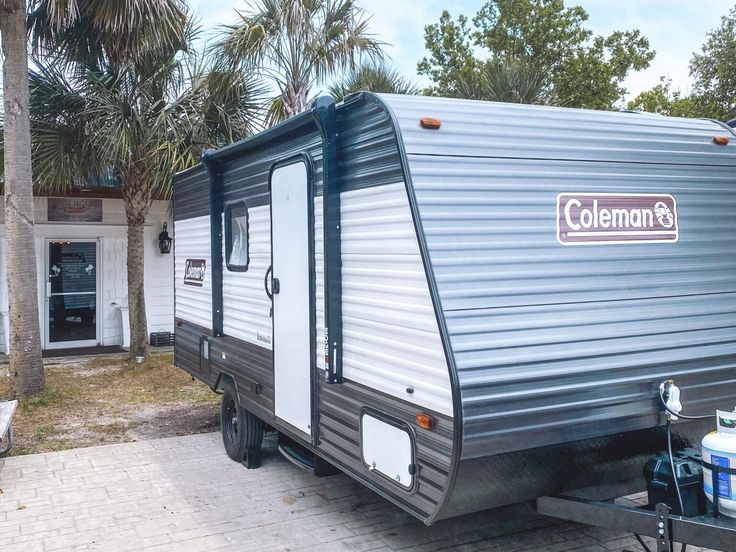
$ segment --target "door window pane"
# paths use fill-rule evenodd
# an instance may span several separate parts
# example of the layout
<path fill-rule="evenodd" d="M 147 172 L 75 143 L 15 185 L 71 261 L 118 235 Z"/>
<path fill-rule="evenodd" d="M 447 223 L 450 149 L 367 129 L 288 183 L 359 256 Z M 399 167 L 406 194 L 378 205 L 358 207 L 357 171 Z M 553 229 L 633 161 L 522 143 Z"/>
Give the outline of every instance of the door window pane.
<path fill-rule="evenodd" d="M 49 272 L 48 277 L 50 293 L 49 300 L 49 342 L 55 342 L 93 340 L 97 339 L 96 330 L 96 300 L 97 263 L 95 242 L 79 242 L 55 241 L 49 243 Z"/>

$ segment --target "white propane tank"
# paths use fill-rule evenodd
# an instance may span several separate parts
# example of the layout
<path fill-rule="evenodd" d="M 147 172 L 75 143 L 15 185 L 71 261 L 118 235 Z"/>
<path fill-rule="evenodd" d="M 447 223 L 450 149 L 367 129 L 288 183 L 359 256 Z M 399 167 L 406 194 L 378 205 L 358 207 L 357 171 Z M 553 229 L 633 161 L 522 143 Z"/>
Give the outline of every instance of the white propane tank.
<path fill-rule="evenodd" d="M 702 441 L 702 454 L 704 462 L 722 467 L 736 468 L 736 412 L 717 411 L 717 431 L 707 434 Z M 719 511 L 725 515 L 736 518 L 736 475 L 731 475 L 724 473 L 719 473 L 718 485 Z M 711 470 L 704 467 L 703 472 L 704 491 L 709 501 L 713 502 L 712 476 Z"/>

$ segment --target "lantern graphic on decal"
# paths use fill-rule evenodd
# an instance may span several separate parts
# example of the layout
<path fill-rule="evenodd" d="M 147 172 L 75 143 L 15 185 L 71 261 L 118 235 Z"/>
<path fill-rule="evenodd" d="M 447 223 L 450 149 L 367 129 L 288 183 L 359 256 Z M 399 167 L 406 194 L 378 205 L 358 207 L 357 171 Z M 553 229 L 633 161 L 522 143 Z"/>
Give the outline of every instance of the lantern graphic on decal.
<path fill-rule="evenodd" d="M 654 211 L 658 221 L 660 225 L 666 228 L 672 227 L 674 220 L 674 216 L 671 210 L 665 203 L 660 201 L 655 204 Z"/>

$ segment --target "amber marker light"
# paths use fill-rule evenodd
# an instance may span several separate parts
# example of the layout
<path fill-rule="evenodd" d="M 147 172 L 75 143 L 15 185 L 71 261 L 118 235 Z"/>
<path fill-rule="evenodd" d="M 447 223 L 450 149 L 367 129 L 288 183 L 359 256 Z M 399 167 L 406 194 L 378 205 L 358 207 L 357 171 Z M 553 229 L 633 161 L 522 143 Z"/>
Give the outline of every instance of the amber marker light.
<path fill-rule="evenodd" d="M 718 135 L 713 137 L 713 142 L 718 145 L 728 145 L 729 143 L 729 138 L 725 136 L 721 135 Z"/>
<path fill-rule="evenodd" d="M 420 119 L 420 126 L 425 129 L 431 129 L 435 130 L 441 128 L 441 122 L 439 119 L 428 117 L 424 117 Z"/>
<path fill-rule="evenodd" d="M 416 422 L 419 427 L 423 429 L 431 430 L 434 425 L 434 421 L 432 417 L 427 414 L 421 413 L 416 415 Z"/>

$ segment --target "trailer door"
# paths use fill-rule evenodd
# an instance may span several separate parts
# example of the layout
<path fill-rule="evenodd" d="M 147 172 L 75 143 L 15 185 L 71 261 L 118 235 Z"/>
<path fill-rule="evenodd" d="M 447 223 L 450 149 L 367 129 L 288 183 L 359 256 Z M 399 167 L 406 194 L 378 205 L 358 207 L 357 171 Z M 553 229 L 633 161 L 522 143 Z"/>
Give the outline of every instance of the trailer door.
<path fill-rule="evenodd" d="M 303 159 L 292 163 L 278 166 L 271 173 L 272 261 L 274 390 L 275 416 L 309 435 L 311 427 L 311 359 L 310 272 L 309 184 L 307 167 Z"/>

